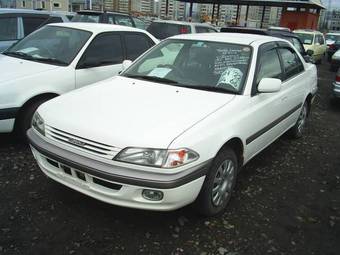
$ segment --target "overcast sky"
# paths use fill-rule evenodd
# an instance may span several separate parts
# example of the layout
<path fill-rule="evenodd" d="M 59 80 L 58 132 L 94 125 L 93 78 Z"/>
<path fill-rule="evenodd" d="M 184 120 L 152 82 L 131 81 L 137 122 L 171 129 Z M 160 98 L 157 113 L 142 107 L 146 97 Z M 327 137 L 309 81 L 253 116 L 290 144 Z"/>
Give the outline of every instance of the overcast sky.
<path fill-rule="evenodd" d="M 340 5 L 340 0 L 331 0 L 331 5 L 334 9 L 334 7 L 338 7 L 339 9 Z M 322 3 L 326 6 L 328 7 L 329 1 L 330 0 L 322 0 Z"/>

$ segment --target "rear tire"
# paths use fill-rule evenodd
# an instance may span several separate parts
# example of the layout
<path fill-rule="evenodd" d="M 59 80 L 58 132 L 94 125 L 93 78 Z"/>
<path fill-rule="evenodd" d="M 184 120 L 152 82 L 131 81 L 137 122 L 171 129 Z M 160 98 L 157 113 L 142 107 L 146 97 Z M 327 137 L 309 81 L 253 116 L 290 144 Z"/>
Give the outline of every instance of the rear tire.
<path fill-rule="evenodd" d="M 291 137 L 295 139 L 301 138 L 303 136 L 303 132 L 307 121 L 308 113 L 308 106 L 309 108 L 307 101 L 305 101 L 301 109 L 298 119 L 295 124 L 290 130 L 289 132 Z"/>
<path fill-rule="evenodd" d="M 209 171 L 206 176 L 205 180 L 199 195 L 195 202 L 196 208 L 201 215 L 208 216 L 218 215 L 224 211 L 231 197 L 232 192 L 236 183 L 237 174 L 238 170 L 238 162 L 237 157 L 234 151 L 230 148 L 226 147 L 217 154 L 213 161 Z"/>
<path fill-rule="evenodd" d="M 33 115 L 37 109 L 40 105 L 48 100 L 50 100 L 46 98 L 42 99 L 40 99 L 33 102 L 24 108 L 19 114 L 16 125 L 16 133 L 20 136 L 18 137 L 26 139 L 26 132 L 31 126 L 32 119 Z"/>

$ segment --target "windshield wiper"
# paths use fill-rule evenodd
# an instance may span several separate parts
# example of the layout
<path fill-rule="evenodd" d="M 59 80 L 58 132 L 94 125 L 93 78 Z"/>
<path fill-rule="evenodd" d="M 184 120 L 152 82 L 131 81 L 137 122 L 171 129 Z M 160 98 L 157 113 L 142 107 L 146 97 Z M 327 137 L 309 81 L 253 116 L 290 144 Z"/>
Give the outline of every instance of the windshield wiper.
<path fill-rule="evenodd" d="M 30 55 L 26 53 L 17 51 L 15 52 L 3 52 L 3 54 L 9 56 L 23 58 L 21 59 L 33 60 L 34 58 Z"/>
<path fill-rule="evenodd" d="M 197 85 L 193 86 L 189 85 L 180 85 L 178 86 L 188 88 L 195 89 L 208 91 L 217 92 L 233 94 L 239 94 L 239 92 L 233 91 L 225 88 L 219 87 L 210 86 L 202 85 Z"/>
<path fill-rule="evenodd" d="M 69 64 L 63 61 L 55 58 L 47 58 L 33 57 L 32 60 L 40 61 L 46 63 L 57 64 L 66 66 L 67 65 Z"/>
<path fill-rule="evenodd" d="M 131 78 L 141 79 L 145 80 L 158 82 L 172 84 L 178 84 L 178 82 L 170 79 L 158 77 L 156 76 L 139 75 L 126 75 L 126 77 Z"/>

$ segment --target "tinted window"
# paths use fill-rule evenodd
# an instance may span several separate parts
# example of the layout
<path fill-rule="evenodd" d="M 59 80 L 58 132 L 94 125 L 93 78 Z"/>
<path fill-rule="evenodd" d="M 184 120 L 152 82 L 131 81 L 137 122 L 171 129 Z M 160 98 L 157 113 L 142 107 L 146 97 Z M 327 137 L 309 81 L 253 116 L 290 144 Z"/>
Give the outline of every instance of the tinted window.
<path fill-rule="evenodd" d="M 147 29 L 148 33 L 149 32 L 157 38 L 160 39 L 164 39 L 168 37 L 180 34 L 184 34 L 191 33 L 191 29 L 190 26 L 177 24 L 165 23 L 153 22 Z"/>
<path fill-rule="evenodd" d="M 17 39 L 17 18 L 13 18 L 0 18 L 0 41 L 3 40 L 13 40 Z"/>
<path fill-rule="evenodd" d="M 86 62 L 96 63 L 97 64 L 92 66 L 108 65 L 122 63 L 124 58 L 123 56 L 123 52 L 120 35 L 115 34 L 105 33 L 97 36 L 91 43 L 87 49 L 81 61 L 80 60 L 81 64 L 86 58 Z"/>
<path fill-rule="evenodd" d="M 43 26 L 47 24 L 54 23 L 62 23 L 63 21 L 61 17 L 51 17 L 49 18 L 39 26 Z"/>
<path fill-rule="evenodd" d="M 33 61 L 41 62 L 45 62 L 49 64 L 69 64 L 73 60 L 80 50 L 91 36 L 90 32 L 70 28 L 55 26 L 50 26 L 48 25 L 34 32 L 23 39 L 9 49 L 4 53 L 12 56 L 22 58 Z"/>
<path fill-rule="evenodd" d="M 115 24 L 120 25 L 126 26 L 133 27 L 133 24 L 131 18 L 128 16 L 119 15 L 115 15 Z"/>
<path fill-rule="evenodd" d="M 208 33 L 209 31 L 210 30 L 206 27 L 204 27 L 196 26 L 196 32 L 199 33 Z"/>
<path fill-rule="evenodd" d="M 72 19 L 71 21 L 74 22 L 80 22 L 95 23 L 99 23 L 99 20 L 100 16 L 98 15 L 93 14 L 93 15 L 80 14 L 76 14 Z"/>
<path fill-rule="evenodd" d="M 287 79 L 299 73 L 303 70 L 303 66 L 299 58 L 295 52 L 291 49 L 285 48 L 280 48 L 279 51 L 281 55 L 286 78 Z"/>
<path fill-rule="evenodd" d="M 314 38 L 313 34 L 297 33 L 296 33 L 300 39 L 303 44 L 311 45 L 313 42 L 313 38 Z"/>
<path fill-rule="evenodd" d="M 133 18 L 133 19 L 135 23 L 136 27 L 144 30 L 146 29 L 146 25 L 142 20 L 137 18 Z"/>
<path fill-rule="evenodd" d="M 109 15 L 108 18 L 108 24 L 115 24 L 114 21 L 114 17 L 111 15 Z"/>
<path fill-rule="evenodd" d="M 322 35 L 318 35 L 318 41 L 320 45 L 323 45 L 325 43 L 324 40 L 323 36 Z"/>
<path fill-rule="evenodd" d="M 305 51 L 302 44 L 301 43 L 297 38 L 292 38 L 291 41 L 292 43 L 296 48 L 302 55 L 305 54 Z"/>
<path fill-rule="evenodd" d="M 127 34 L 126 36 L 125 34 L 125 39 L 127 55 L 127 59 L 132 60 L 134 60 L 148 49 L 149 49 L 151 45 L 150 46 L 149 40 L 145 35 L 141 34 Z"/>
<path fill-rule="evenodd" d="M 196 33 L 212 33 L 217 32 L 213 29 L 208 27 L 201 26 L 197 26 L 195 27 L 196 29 Z"/>
<path fill-rule="evenodd" d="M 258 84 L 261 80 L 263 78 L 275 78 L 282 79 L 282 71 L 279 58 L 276 50 L 272 49 L 263 53 L 260 59 L 259 67 L 259 71 L 257 77 L 256 83 Z"/>
<path fill-rule="evenodd" d="M 34 31 L 46 20 L 45 18 L 31 17 L 23 17 L 24 35 L 26 36 Z"/>

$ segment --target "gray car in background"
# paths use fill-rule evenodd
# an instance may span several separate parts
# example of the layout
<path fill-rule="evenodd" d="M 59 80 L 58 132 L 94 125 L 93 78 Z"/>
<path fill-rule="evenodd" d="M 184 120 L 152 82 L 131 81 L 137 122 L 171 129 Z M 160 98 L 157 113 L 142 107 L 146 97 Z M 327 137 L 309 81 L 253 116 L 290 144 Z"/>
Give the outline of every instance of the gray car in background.
<path fill-rule="evenodd" d="M 2 52 L 9 47 L 14 43 L 19 40 L 23 38 L 40 27 L 46 24 L 53 23 L 68 22 L 69 20 L 66 14 L 63 14 L 55 12 L 51 12 L 35 10 L 17 9 L 7 9 L 3 8 L 5 9 L 0 9 L 0 52 Z"/>

